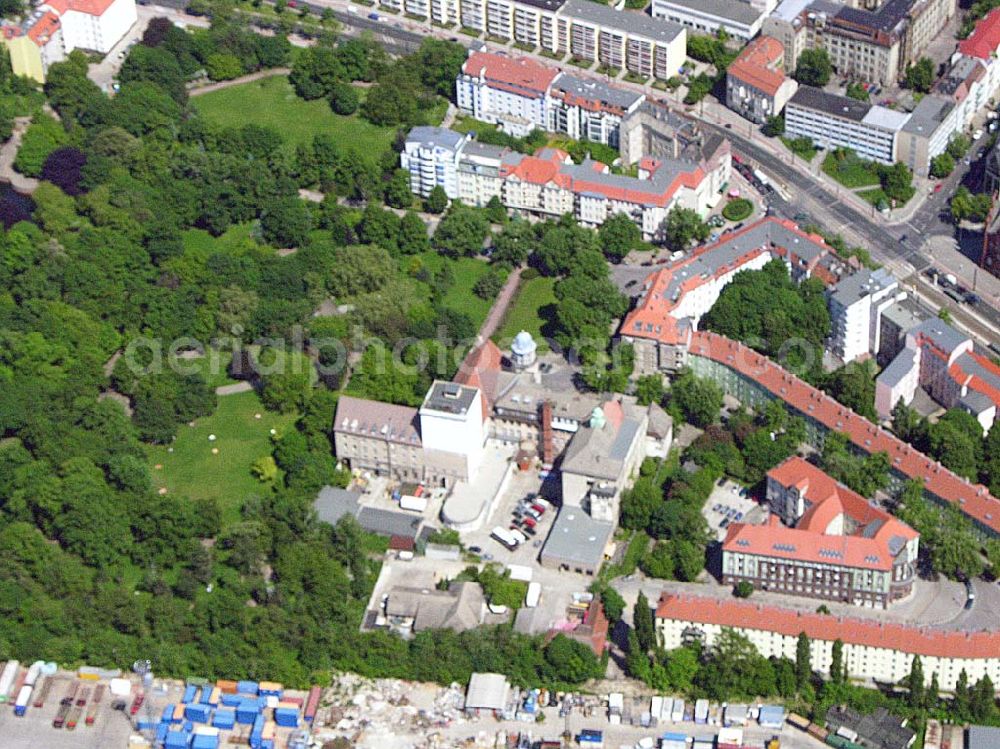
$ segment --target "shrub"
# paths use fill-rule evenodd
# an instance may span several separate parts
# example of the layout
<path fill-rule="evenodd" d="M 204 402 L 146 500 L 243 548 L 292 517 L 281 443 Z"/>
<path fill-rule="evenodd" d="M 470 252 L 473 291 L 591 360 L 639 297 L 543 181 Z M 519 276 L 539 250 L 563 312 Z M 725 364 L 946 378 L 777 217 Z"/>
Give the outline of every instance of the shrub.
<path fill-rule="evenodd" d="M 737 198 L 729 202 L 723 209 L 722 214 L 727 220 L 734 221 L 740 221 L 745 219 L 752 214 L 754 206 L 750 200 L 743 198 Z"/>

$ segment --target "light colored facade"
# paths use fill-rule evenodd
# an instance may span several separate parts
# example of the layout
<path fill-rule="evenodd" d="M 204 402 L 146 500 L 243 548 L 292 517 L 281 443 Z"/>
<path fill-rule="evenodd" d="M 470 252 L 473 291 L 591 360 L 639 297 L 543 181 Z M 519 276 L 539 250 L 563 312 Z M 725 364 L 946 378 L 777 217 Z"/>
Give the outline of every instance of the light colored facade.
<path fill-rule="evenodd" d="M 784 74 L 785 49 L 777 39 L 761 35 L 749 44 L 729 67 L 726 80 L 726 106 L 752 122 L 762 125 L 770 117 L 780 114 L 799 86 L 797 82 Z"/>
<path fill-rule="evenodd" d="M 640 298 L 625 318 L 619 332 L 622 339 L 632 344 L 635 351 L 635 370 L 638 375 L 675 372 L 686 364 L 688 345 L 700 319 L 714 305 L 725 286 L 741 271 L 759 269 L 776 257 L 785 261 L 797 281 L 819 271 L 827 250 L 822 238 L 802 232 L 792 222 L 775 218 L 766 218 L 736 232 L 729 233 L 713 244 L 700 248 L 690 255 L 655 272 L 646 279 Z"/>
<path fill-rule="evenodd" d="M 909 674 L 914 656 L 919 655 L 927 685 L 935 674 L 942 691 L 953 691 L 962 671 L 966 672 L 970 684 L 987 675 L 995 682 L 1000 676 L 1000 633 L 993 631 L 968 632 L 927 629 L 866 619 L 853 619 L 764 606 L 748 602 L 688 596 L 665 595 L 660 599 L 655 618 L 657 633 L 661 645 L 669 651 L 695 639 L 711 648 L 725 628 L 747 637 L 764 658 L 782 657 L 794 660 L 799 635 L 804 632 L 809 638 L 812 669 L 829 676 L 834 642 L 839 639 L 843 644 L 843 664 L 850 679 L 896 684 Z"/>
<path fill-rule="evenodd" d="M 480 121 L 500 125 L 502 130 L 516 137 L 522 137 L 534 129 L 549 130 L 551 102 L 551 86 L 559 71 L 527 58 L 517 58 L 482 52 L 472 52 L 466 61 L 456 81 L 456 99 L 459 109 Z"/>
<path fill-rule="evenodd" d="M 484 409 L 481 391 L 475 388 L 452 382 L 438 381 L 432 384 L 418 412 L 422 442 L 425 451 L 463 456 L 465 463 L 464 473 L 470 477 L 475 475 L 482 461 L 487 432 L 484 420 Z"/>
<path fill-rule="evenodd" d="M 472 205 L 483 205 L 496 195 L 508 209 L 534 217 L 555 217 L 570 213 L 583 225 L 597 227 L 615 213 L 625 213 L 633 219 L 647 238 L 659 237 L 666 215 L 675 206 L 690 208 L 704 215 L 721 200 L 721 187 L 728 179 L 731 163 L 728 140 L 713 141 L 711 152 L 698 162 L 679 159 L 645 159 L 640 163 L 639 178 L 612 174 L 605 164 L 587 159 L 581 165 L 574 164 L 566 153 L 557 149 L 540 149 L 533 157 L 469 142 L 468 137 L 437 128 L 419 127 L 410 132 L 401 159 L 401 166 L 411 172 L 411 190 L 426 196 L 435 185 L 442 185 L 450 198 L 459 197 Z"/>
<path fill-rule="evenodd" d="M 577 140 L 587 140 L 617 147 L 622 119 L 640 106 L 645 99 L 645 95 L 610 86 L 600 81 L 573 76 L 530 59 L 482 52 L 472 52 L 456 81 L 456 98 L 459 109 L 482 121 L 500 125 L 505 132 L 515 136 L 523 136 L 535 129 L 564 133 Z"/>
<path fill-rule="evenodd" d="M 64 46 L 67 53 L 77 48 L 107 54 L 132 26 L 137 20 L 136 0 L 51 0 L 48 4 L 61 14 L 60 19 L 63 29 Z"/>
<path fill-rule="evenodd" d="M 881 330 L 881 312 L 898 298 L 899 283 L 892 274 L 883 267 L 875 271 L 863 269 L 841 281 L 829 291 L 828 302 L 831 318 L 830 350 L 845 363 L 854 361 L 868 354 L 875 354 L 879 349 L 879 337 Z"/>
<path fill-rule="evenodd" d="M 858 606 L 885 608 L 912 595 L 919 549 L 919 536 L 914 530 L 795 455 L 767 473 L 767 498 L 773 514 L 764 525 L 731 524 L 722 547 L 722 580 L 729 586 L 748 581 L 756 589 L 848 603 Z"/>
<path fill-rule="evenodd" d="M 922 387 L 936 401 L 946 408 L 961 408 L 976 417 L 985 432 L 992 428 L 1000 405 L 1000 367 L 974 350 L 972 339 L 937 318 L 924 321 L 907 332 L 905 346 L 876 379 L 875 408 L 881 418 L 889 418 L 893 407 L 901 400 L 907 404 L 911 402 L 918 387 Z"/>
<path fill-rule="evenodd" d="M 904 35 L 901 56 L 901 73 L 905 71 L 905 67 L 919 59 L 932 41 L 947 26 L 957 9 L 957 0 L 917 0 L 910 8 L 908 24 Z"/>
<path fill-rule="evenodd" d="M 721 30 L 742 41 L 748 41 L 756 36 L 769 12 L 773 9 L 773 3 L 753 3 L 740 0 L 653 0 L 651 9 L 652 15 L 687 27 L 694 33 L 714 36 Z"/>
<path fill-rule="evenodd" d="M 420 126 L 412 129 L 408 135 L 404 148 L 400 156 L 402 168 L 410 172 L 410 187 L 412 192 L 426 198 L 436 186 L 442 187 L 450 200 L 459 197 L 458 174 L 459 157 L 469 137 L 444 128 Z"/>
<path fill-rule="evenodd" d="M 872 105 L 807 86 L 801 86 L 788 102 L 785 115 L 786 131 L 789 137 L 806 137 L 826 149 L 849 148 L 864 158 L 888 164 L 896 162 L 896 139 L 908 119 L 907 114 Z"/>
<path fill-rule="evenodd" d="M 580 507 L 586 509 L 591 517 L 596 520 L 613 523 L 617 521 L 621 493 L 631 482 L 645 456 L 645 449 L 648 420 L 647 409 L 613 399 L 594 409 L 587 423 L 574 434 L 565 451 L 560 470 L 563 507 Z"/>

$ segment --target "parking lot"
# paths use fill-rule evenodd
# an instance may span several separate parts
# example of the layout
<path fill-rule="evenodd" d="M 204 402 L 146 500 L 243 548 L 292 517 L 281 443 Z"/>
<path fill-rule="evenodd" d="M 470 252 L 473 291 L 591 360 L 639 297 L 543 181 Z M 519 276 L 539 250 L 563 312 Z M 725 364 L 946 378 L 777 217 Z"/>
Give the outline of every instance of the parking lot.
<path fill-rule="evenodd" d="M 763 522 L 767 514 L 767 510 L 757 504 L 744 488 L 733 482 L 726 480 L 715 487 L 704 507 L 703 511 L 710 528 L 720 541 L 725 539 L 730 524 L 738 522 L 756 524 Z"/>
<path fill-rule="evenodd" d="M 7 749 L 108 749 L 127 746 L 132 732 L 132 725 L 127 711 L 116 711 L 111 708 L 112 701 L 106 691 L 94 717 L 94 725 L 86 726 L 83 716 L 74 730 L 53 728 L 53 721 L 59 709 L 60 701 L 74 679 L 69 675 L 56 675 L 48 698 L 42 708 L 29 707 L 24 716 L 16 717 L 10 705 L 4 705 L 0 711 L 0 745 Z"/>

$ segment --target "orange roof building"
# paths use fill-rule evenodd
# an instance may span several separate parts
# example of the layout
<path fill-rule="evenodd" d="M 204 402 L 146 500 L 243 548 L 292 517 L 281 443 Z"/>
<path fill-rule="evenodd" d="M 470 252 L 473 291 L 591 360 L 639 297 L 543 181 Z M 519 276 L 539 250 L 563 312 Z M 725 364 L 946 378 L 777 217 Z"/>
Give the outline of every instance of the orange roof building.
<path fill-rule="evenodd" d="M 802 416 L 806 420 L 809 433 L 818 435 L 834 430 L 846 435 L 855 448 L 864 453 L 885 452 L 890 461 L 892 486 L 899 489 L 904 481 L 912 479 L 922 483 L 927 497 L 941 504 L 954 504 L 972 520 L 974 528 L 985 537 L 1000 537 L 1000 503 L 984 485 L 968 481 L 885 430 L 741 343 L 707 331 L 692 333 L 689 353 L 693 368 L 704 374 L 713 374 L 726 390 L 748 404 L 759 404 L 774 398 L 782 400 L 793 414 Z"/>
<path fill-rule="evenodd" d="M 778 40 L 768 36 L 760 36 L 747 45 L 727 70 L 726 103 L 729 108 L 755 123 L 763 124 L 768 118 L 779 114 L 797 89 L 797 83 L 783 71 L 784 47 Z"/>
<path fill-rule="evenodd" d="M 839 639 L 843 644 L 843 662 L 850 678 L 896 683 L 908 676 L 913 656 L 920 656 L 926 681 L 936 674 L 941 690 L 952 691 L 963 669 L 972 684 L 987 674 L 994 681 L 1000 677 L 1000 629 L 972 632 L 913 626 L 883 621 L 875 618 L 850 618 L 757 604 L 752 602 L 663 593 L 656 609 L 656 626 L 664 647 L 672 649 L 697 639 L 710 647 L 724 628 L 745 635 L 764 657 L 786 657 L 794 660 L 798 636 L 803 632 L 810 638 L 813 669 L 829 674 L 833 643 Z"/>
<path fill-rule="evenodd" d="M 733 585 L 745 581 L 760 589 L 881 608 L 908 597 L 912 593 L 918 553 L 918 534 L 911 528 L 799 457 L 792 457 L 767 473 L 767 499 L 773 513 L 764 525 L 731 524 L 723 545 L 723 582 Z"/>

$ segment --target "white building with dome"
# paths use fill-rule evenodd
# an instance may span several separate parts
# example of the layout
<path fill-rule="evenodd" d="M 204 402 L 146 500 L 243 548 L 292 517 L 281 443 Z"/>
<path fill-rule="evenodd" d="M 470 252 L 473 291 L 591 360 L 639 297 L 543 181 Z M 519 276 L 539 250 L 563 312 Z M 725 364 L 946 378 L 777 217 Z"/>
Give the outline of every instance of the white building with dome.
<path fill-rule="evenodd" d="M 511 360 L 512 366 L 516 369 L 525 369 L 530 367 L 536 362 L 537 354 L 537 345 L 530 333 L 522 329 L 515 337 L 511 346 Z"/>

